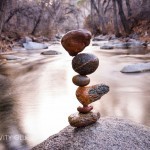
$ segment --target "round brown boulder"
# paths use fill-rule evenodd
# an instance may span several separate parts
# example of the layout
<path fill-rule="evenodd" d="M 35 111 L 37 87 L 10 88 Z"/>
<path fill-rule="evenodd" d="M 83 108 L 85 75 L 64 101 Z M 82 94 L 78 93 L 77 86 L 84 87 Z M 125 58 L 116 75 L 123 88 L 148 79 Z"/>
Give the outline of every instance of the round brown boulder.
<path fill-rule="evenodd" d="M 90 78 L 86 76 L 78 75 L 77 75 L 73 77 L 72 80 L 73 83 L 78 86 L 82 86 L 80 87 L 88 85 L 90 82 Z"/>
<path fill-rule="evenodd" d="M 84 50 L 84 48 L 90 44 L 91 34 L 89 31 L 82 29 L 78 29 L 80 30 L 73 30 L 66 33 L 63 37 L 61 41 L 61 43 L 64 48 L 71 56 L 75 56 L 80 52 L 83 50 Z"/>
<path fill-rule="evenodd" d="M 100 118 L 100 113 L 98 112 L 90 112 L 86 114 L 78 113 L 73 114 L 68 117 L 68 120 L 71 126 L 76 127 L 84 127 L 94 123 Z"/>
<path fill-rule="evenodd" d="M 92 73 L 96 71 L 95 70 L 98 68 L 99 64 L 99 60 L 98 57 L 94 56 L 96 55 L 86 53 L 83 53 L 79 54 L 73 58 L 72 63 L 72 68 L 73 68 L 75 72 L 79 73 L 81 75 L 87 75 Z"/>

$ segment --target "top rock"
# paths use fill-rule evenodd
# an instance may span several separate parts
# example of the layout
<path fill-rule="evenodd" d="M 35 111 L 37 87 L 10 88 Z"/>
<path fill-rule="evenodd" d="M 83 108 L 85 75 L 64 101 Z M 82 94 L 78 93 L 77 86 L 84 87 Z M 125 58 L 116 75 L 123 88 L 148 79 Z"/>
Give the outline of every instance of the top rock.
<path fill-rule="evenodd" d="M 92 36 L 90 32 L 84 29 L 81 29 L 77 30 L 73 30 L 66 33 L 63 37 L 61 41 L 62 46 L 63 46 L 68 53 L 72 56 L 75 56 L 80 52 L 84 50 L 84 48 L 90 44 L 90 40 Z"/>

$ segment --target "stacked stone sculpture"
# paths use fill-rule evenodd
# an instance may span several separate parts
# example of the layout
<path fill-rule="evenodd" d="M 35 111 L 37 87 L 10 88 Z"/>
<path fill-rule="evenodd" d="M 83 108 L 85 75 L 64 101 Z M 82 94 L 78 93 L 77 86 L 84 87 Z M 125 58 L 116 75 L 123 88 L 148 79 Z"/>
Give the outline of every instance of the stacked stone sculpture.
<path fill-rule="evenodd" d="M 78 113 L 73 114 L 68 117 L 68 120 L 71 126 L 76 127 L 82 127 L 95 123 L 100 117 L 100 113 L 98 112 L 91 111 L 93 108 L 93 106 L 88 105 L 98 100 L 105 94 L 109 91 L 109 87 L 108 86 L 103 84 L 99 84 L 91 86 L 87 86 L 90 82 L 90 78 L 86 75 L 92 74 L 98 68 L 99 64 L 99 59 L 95 55 L 88 53 L 79 53 L 84 50 L 84 48 L 90 44 L 91 37 L 92 37 L 90 32 L 86 30 L 81 29 L 79 30 L 73 30 L 69 32 L 64 35 L 61 41 L 61 43 L 64 48 L 70 55 L 74 57 L 72 61 L 72 67 L 74 71 L 78 73 L 78 75 L 76 75 L 72 78 L 72 82 L 76 85 L 79 86 L 76 91 L 76 96 L 79 102 L 84 106 L 80 107 L 82 106 L 77 107 Z"/>

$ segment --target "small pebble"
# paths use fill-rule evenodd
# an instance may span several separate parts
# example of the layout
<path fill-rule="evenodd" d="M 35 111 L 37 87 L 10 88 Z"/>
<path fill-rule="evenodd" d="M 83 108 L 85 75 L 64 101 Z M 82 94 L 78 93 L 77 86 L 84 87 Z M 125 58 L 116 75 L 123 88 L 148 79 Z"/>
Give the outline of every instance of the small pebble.
<path fill-rule="evenodd" d="M 84 107 L 79 106 L 77 109 L 80 113 L 85 113 L 83 114 L 88 113 L 93 109 L 93 106 L 82 106 Z"/>
<path fill-rule="evenodd" d="M 73 77 L 72 80 L 72 81 L 75 85 L 83 87 L 84 86 L 88 85 L 90 82 L 90 78 L 86 76 L 78 75 L 77 75 Z"/>
<path fill-rule="evenodd" d="M 84 127 L 94 123 L 100 118 L 100 113 L 98 112 L 90 112 L 86 114 L 78 113 L 73 114 L 68 117 L 68 120 L 71 126 L 76 127 Z"/>
<path fill-rule="evenodd" d="M 73 68 L 75 72 L 79 73 L 81 75 L 87 75 L 92 73 L 96 71 L 95 70 L 98 68 L 99 64 L 99 60 L 98 57 L 94 56 L 96 55 L 86 53 L 83 53 L 79 54 L 73 58 L 72 63 L 72 68 Z"/>

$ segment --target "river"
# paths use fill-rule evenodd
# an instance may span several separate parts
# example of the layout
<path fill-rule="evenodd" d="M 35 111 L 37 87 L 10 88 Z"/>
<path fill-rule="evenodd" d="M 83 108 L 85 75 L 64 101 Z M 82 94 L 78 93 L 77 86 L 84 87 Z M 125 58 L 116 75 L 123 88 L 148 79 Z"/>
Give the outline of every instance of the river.
<path fill-rule="evenodd" d="M 52 49 L 61 51 L 62 55 L 52 56 L 42 56 L 39 51 L 25 52 L 27 51 L 18 52 L 17 55 L 26 57 L 29 59 L 18 62 L 10 62 L 0 67 L 0 142 L 0 149 L 8 149 L 11 147 L 20 147 L 25 144 L 24 149 L 26 149 L 26 145 L 32 147 L 40 143 L 51 135 L 56 133 L 68 125 L 68 116 L 77 111 L 76 108 L 81 104 L 76 100 L 75 93 L 77 87 L 72 82 L 72 77 L 77 74 L 72 70 L 71 63 L 72 58 L 64 51 L 60 45 L 55 45 L 50 47 Z M 124 74 L 119 71 L 126 65 L 139 62 L 148 62 L 150 59 L 150 55 L 142 55 L 150 52 L 150 51 L 141 49 L 128 50 L 118 49 L 100 51 L 99 47 L 89 47 L 83 52 L 89 52 L 94 54 L 99 58 L 100 64 L 98 69 L 93 74 L 89 75 L 91 80 L 90 85 L 101 83 L 107 84 L 110 88 L 110 92 L 98 101 L 92 104 L 95 110 L 101 112 L 101 117 L 114 116 L 129 119 L 135 122 L 145 125 L 150 126 L 150 72 L 131 74 Z"/>

